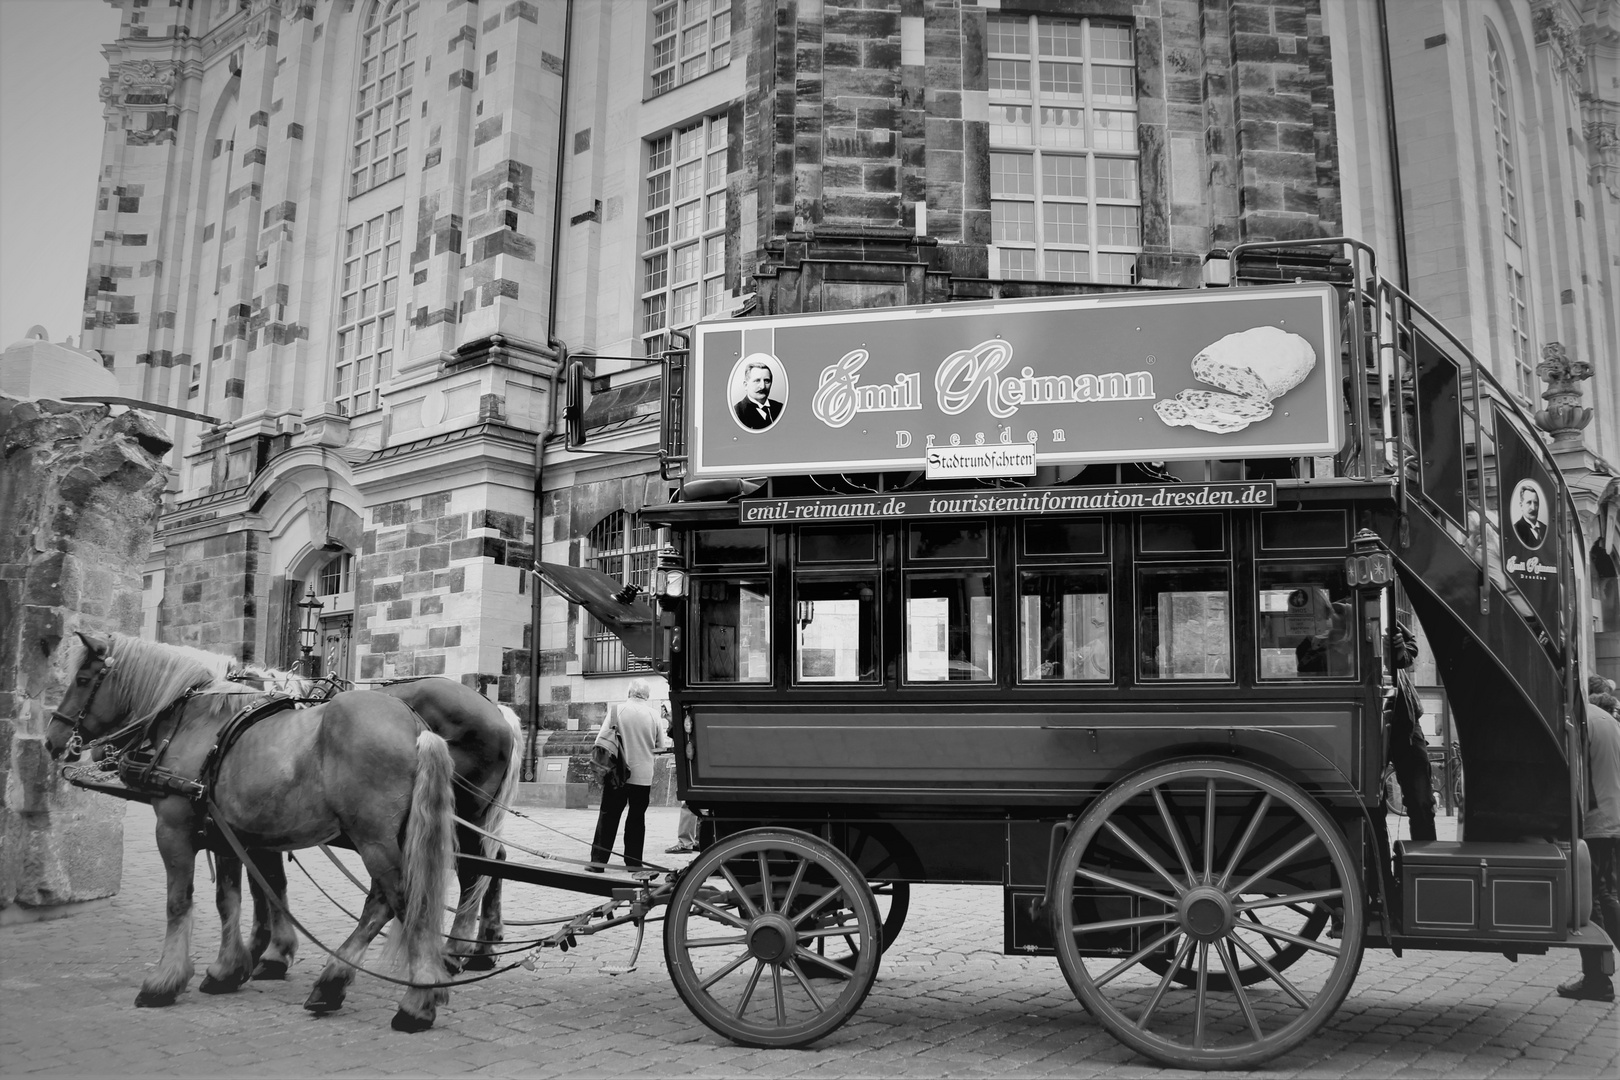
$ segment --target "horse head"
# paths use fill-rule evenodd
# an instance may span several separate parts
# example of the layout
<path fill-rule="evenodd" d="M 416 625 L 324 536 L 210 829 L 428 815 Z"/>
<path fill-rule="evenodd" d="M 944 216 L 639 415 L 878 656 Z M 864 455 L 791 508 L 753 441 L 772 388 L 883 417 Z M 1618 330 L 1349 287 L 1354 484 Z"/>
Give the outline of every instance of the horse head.
<path fill-rule="evenodd" d="M 112 654 L 112 639 L 78 630 L 77 635 L 82 645 L 79 662 L 69 687 L 52 715 L 46 734 L 46 745 L 53 758 L 60 758 L 74 739 L 94 738 L 111 725 L 110 696 L 99 693 L 117 664 Z M 98 698 L 101 708 L 97 710 Z"/>
<path fill-rule="evenodd" d="M 117 740 L 118 728 L 133 721 L 137 725 L 179 698 L 187 690 L 213 682 L 222 671 L 227 659 L 187 648 L 147 643 L 135 637 L 116 633 L 106 636 L 80 631 L 76 633 L 82 646 L 73 679 L 52 717 L 46 736 L 47 747 L 53 757 L 77 753 L 82 745 L 112 732 Z"/>

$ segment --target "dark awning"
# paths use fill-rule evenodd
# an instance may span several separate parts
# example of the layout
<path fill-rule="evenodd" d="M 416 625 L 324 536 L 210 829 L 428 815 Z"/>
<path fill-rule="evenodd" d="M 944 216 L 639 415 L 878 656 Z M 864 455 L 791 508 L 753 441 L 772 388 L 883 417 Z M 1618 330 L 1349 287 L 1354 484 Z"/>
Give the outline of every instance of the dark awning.
<path fill-rule="evenodd" d="M 582 606 L 622 641 L 630 655 L 643 658 L 651 657 L 653 613 L 647 594 L 636 595 L 627 602 L 621 599 L 626 587 L 619 581 L 593 569 L 541 562 L 537 564 L 537 574 L 549 585 L 567 599 Z"/>

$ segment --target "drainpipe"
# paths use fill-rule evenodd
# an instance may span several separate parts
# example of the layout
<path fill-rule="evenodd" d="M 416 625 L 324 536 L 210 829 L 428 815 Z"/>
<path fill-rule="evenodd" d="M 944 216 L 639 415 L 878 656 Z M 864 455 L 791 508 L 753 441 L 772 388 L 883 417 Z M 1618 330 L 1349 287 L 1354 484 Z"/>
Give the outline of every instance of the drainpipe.
<path fill-rule="evenodd" d="M 548 389 L 546 421 L 535 442 L 535 470 L 532 519 L 534 528 L 533 560 L 538 564 L 542 541 L 541 535 L 545 444 L 555 431 L 557 408 L 556 399 L 563 369 L 567 362 L 567 347 L 556 336 L 563 219 L 563 176 L 566 160 L 569 77 L 571 66 L 571 32 L 575 6 L 573 0 L 567 0 L 562 48 L 561 89 L 559 101 L 559 128 L 557 141 L 549 295 L 547 344 L 554 350 L 556 361 Z M 529 736 L 537 738 L 540 707 L 538 688 L 540 673 L 540 634 L 542 622 L 541 588 L 538 577 L 532 576 L 529 682 L 530 713 Z"/>
<path fill-rule="evenodd" d="M 1393 208 L 1396 245 L 1396 260 L 1400 287 L 1410 295 L 1411 291 L 1408 269 L 1408 260 L 1399 148 L 1397 135 L 1390 42 L 1387 12 L 1387 0 L 1376 0 L 1381 42 L 1381 62 L 1391 183 L 1393 187 Z"/>

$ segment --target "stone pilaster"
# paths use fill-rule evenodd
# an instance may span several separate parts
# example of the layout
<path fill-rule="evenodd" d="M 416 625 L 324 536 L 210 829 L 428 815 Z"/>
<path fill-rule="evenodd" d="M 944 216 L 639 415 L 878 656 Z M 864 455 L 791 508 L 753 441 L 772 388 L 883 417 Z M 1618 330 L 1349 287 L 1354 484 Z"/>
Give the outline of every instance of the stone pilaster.
<path fill-rule="evenodd" d="M 60 780 L 43 742 L 50 712 L 71 679 L 64 643 L 76 629 L 138 633 L 141 626 L 141 573 L 166 476 L 161 457 L 170 448 L 167 436 L 135 412 L 111 418 L 107 408 L 0 397 L 0 790 L 0 922 L 61 905 L 113 895 L 121 883 L 123 802 L 68 786 Z"/>

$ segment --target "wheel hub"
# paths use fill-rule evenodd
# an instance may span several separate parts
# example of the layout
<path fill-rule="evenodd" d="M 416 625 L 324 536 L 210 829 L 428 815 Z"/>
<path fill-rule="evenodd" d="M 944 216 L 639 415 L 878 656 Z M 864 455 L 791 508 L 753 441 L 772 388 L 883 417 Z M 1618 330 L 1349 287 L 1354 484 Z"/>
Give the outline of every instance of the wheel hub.
<path fill-rule="evenodd" d="M 750 954 L 761 961 L 775 964 L 780 963 L 792 955 L 796 945 L 796 936 L 792 924 L 785 918 L 776 914 L 764 914 L 754 920 L 747 932 L 747 946 Z"/>
<path fill-rule="evenodd" d="M 1231 931 L 1236 921 L 1236 912 L 1231 901 L 1222 890 L 1208 886 L 1198 886 L 1189 890 L 1182 898 L 1178 912 L 1182 928 L 1191 936 L 1201 941 L 1209 942 L 1218 940 Z"/>

